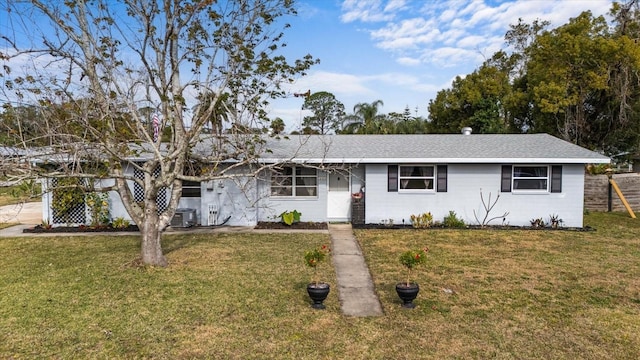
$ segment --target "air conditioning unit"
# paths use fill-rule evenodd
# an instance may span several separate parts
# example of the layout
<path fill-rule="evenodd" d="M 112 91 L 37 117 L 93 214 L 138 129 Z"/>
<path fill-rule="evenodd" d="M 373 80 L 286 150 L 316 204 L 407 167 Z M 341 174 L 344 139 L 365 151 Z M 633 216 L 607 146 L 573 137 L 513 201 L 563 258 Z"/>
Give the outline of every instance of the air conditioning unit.
<path fill-rule="evenodd" d="M 195 209 L 185 208 L 177 208 L 174 216 L 171 221 L 171 227 L 188 227 L 193 226 L 197 224 L 196 211 Z"/>

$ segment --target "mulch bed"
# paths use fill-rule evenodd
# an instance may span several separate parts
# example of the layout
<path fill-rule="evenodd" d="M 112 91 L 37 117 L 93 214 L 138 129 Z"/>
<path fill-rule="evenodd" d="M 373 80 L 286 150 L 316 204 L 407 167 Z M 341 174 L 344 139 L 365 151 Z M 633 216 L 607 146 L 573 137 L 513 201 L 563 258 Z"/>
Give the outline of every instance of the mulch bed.
<path fill-rule="evenodd" d="M 483 227 L 479 225 L 467 225 L 462 228 L 445 227 L 441 225 L 434 225 L 428 228 L 415 228 L 411 225 L 395 225 L 373 224 L 354 224 L 351 226 L 355 229 L 386 229 L 399 230 L 403 229 L 410 230 L 431 230 L 444 229 L 453 230 L 457 229 L 462 230 L 462 229 L 473 230 L 524 230 L 547 231 L 595 231 L 595 229 L 589 226 L 586 226 L 582 228 L 570 227 L 560 227 L 556 228 L 546 227 L 521 226 L 503 225 L 487 225 Z"/>
<path fill-rule="evenodd" d="M 66 226 L 46 228 L 41 225 L 34 226 L 36 227 L 24 229 L 22 233 L 84 233 L 107 232 L 138 232 L 139 228 L 135 225 L 131 225 L 125 228 L 78 226 L 68 227 Z M 296 222 L 291 225 L 287 225 L 281 222 L 259 222 L 253 229 L 271 230 L 328 230 L 328 225 L 324 222 Z M 548 227 L 534 227 L 506 226 L 498 225 L 481 227 L 477 225 L 468 225 L 461 229 L 480 230 L 536 230 L 559 231 L 595 231 L 594 228 L 587 226 L 583 228 L 578 228 L 562 227 L 555 229 Z M 409 225 L 393 225 L 371 224 L 352 224 L 353 229 L 394 229 L 398 230 L 405 229 L 421 230 L 454 229 L 441 226 L 433 226 L 427 229 L 416 229 Z M 187 229 L 197 229 L 202 227 L 184 228 Z"/>
<path fill-rule="evenodd" d="M 126 228 L 101 227 L 81 226 L 62 226 L 45 228 L 41 225 L 38 225 L 32 228 L 23 229 L 23 233 L 84 233 L 107 232 L 138 232 L 139 230 L 138 226 L 132 225 Z M 328 229 L 327 223 L 321 222 L 298 222 L 294 223 L 290 226 L 280 222 L 260 222 L 256 225 L 255 229 L 300 230 L 324 230 Z M 193 230 L 203 228 L 199 226 L 188 228 L 181 228 L 181 230 Z"/>
<path fill-rule="evenodd" d="M 43 227 L 42 225 L 38 225 L 32 228 L 23 229 L 23 233 L 82 233 L 105 232 L 138 232 L 139 230 L 138 225 L 131 225 L 127 227 L 123 228 L 116 228 L 104 226 L 99 227 L 85 226 L 71 226 L 49 227 Z"/>
<path fill-rule="evenodd" d="M 291 225 L 284 224 L 283 222 L 258 222 L 258 224 L 253 228 L 258 229 L 280 229 L 285 230 L 289 229 L 302 230 L 324 230 L 328 229 L 327 223 L 323 222 L 295 222 Z"/>

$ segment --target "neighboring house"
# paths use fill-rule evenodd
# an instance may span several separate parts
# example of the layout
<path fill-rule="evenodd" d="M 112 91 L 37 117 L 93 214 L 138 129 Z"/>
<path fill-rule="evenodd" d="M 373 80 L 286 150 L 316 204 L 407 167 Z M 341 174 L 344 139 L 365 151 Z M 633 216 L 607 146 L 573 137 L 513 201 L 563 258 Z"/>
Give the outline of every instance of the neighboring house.
<path fill-rule="evenodd" d="M 504 219 L 500 218 L 490 223 L 529 226 L 531 219 L 542 218 L 547 222 L 550 215 L 558 215 L 563 221 L 562 226 L 583 227 L 584 164 L 609 162 L 609 158 L 546 134 L 505 134 L 479 135 L 332 135 L 290 136 L 285 139 L 269 139 L 266 146 L 270 151 L 261 157 L 262 164 L 274 164 L 286 161 L 288 165 L 261 172 L 259 177 L 217 180 L 200 183 L 185 183 L 180 208 L 195 209 L 199 224 L 203 226 L 225 224 L 235 226 L 251 226 L 260 221 L 278 221 L 281 212 L 296 210 L 302 213 L 301 221 L 352 221 L 352 194 L 365 193 L 358 201 L 364 213 L 359 221 L 369 224 L 389 222 L 410 224 L 410 215 L 431 212 L 435 221 L 441 221 L 452 210 L 468 224 L 477 224 L 476 217 L 482 220 L 485 214 L 484 205 L 490 205 L 499 197 L 489 217 L 509 213 Z M 116 193 L 110 195 L 111 217 L 128 217 Z M 45 191 L 43 202 L 45 218 L 54 223 L 61 221 L 50 217 L 51 194 Z M 167 200 L 162 196 L 158 200 L 160 205 Z M 86 222 L 86 212 L 79 219 Z"/>

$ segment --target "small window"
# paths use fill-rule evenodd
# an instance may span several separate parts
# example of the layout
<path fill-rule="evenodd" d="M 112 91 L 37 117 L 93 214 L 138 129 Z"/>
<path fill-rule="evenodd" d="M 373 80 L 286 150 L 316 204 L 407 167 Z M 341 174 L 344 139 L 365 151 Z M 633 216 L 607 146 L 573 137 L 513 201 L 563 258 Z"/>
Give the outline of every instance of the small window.
<path fill-rule="evenodd" d="M 188 198 L 201 197 L 201 186 L 200 182 L 194 181 L 189 181 L 183 180 L 182 183 L 182 197 Z"/>
<path fill-rule="evenodd" d="M 434 190 L 434 185 L 435 175 L 434 166 L 417 165 L 407 166 L 401 165 L 399 168 L 399 189 L 409 191 L 429 191 Z"/>
<path fill-rule="evenodd" d="M 286 167 L 282 169 L 273 171 L 271 179 L 271 196 L 294 197 L 313 197 L 317 196 L 317 188 L 318 184 L 317 171 L 316 169 L 301 167 Z"/>
<path fill-rule="evenodd" d="M 548 166 L 513 166 L 512 188 L 514 192 L 519 191 L 548 191 L 549 179 L 549 170 Z"/>

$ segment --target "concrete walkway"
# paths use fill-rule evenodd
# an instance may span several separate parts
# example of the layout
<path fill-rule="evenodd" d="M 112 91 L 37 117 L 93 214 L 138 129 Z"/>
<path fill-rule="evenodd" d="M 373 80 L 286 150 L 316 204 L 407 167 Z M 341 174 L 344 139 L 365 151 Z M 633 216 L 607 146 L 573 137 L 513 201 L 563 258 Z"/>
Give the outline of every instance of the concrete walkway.
<path fill-rule="evenodd" d="M 383 315 L 382 307 L 376 294 L 371 276 L 365 261 L 361 250 L 353 234 L 352 228 L 350 224 L 329 224 L 329 232 L 332 243 L 332 259 L 336 273 L 337 279 L 338 294 L 342 310 L 345 315 L 362 317 L 371 316 L 379 316 Z"/>
<path fill-rule="evenodd" d="M 38 224 L 42 223 L 42 202 L 29 202 L 27 203 L 16 204 L 10 205 L 0 206 L 0 223 Z"/>

